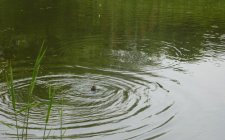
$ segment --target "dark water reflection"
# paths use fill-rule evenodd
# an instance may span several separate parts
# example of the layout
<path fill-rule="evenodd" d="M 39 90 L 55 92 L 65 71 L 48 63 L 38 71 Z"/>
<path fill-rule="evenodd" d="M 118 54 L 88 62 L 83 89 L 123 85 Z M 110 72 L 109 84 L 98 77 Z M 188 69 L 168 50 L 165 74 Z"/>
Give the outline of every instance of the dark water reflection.
<path fill-rule="evenodd" d="M 51 136 L 57 139 L 60 135 L 59 111 L 62 107 L 64 112 L 63 127 L 66 131 L 65 139 L 164 139 L 208 139 L 223 139 L 224 135 L 225 109 L 224 99 L 225 59 L 225 18 L 224 1 L 184 1 L 174 0 L 169 2 L 154 0 L 145 1 L 129 0 L 116 0 L 112 1 L 102 0 L 84 0 L 50 1 L 7 0 L 0 0 L 0 104 L 0 137 L 12 139 L 17 132 L 6 125 L 14 125 L 10 103 L 3 74 L 7 65 L 7 60 L 11 59 L 13 64 L 18 106 L 23 106 L 25 102 L 33 64 L 43 39 L 48 49 L 38 79 L 34 95 L 37 102 L 44 103 L 48 100 L 48 86 L 51 85 L 57 88 L 49 129 L 53 129 Z M 34 139 L 41 138 L 44 127 L 43 115 L 46 114 L 47 104 L 33 108 L 30 124 L 30 137 Z M 90 88 L 94 83 L 97 88 L 96 93 L 91 93 Z M 20 127 L 22 127 L 23 113 L 18 117 Z M 64 97 L 64 106 L 60 103 Z"/>

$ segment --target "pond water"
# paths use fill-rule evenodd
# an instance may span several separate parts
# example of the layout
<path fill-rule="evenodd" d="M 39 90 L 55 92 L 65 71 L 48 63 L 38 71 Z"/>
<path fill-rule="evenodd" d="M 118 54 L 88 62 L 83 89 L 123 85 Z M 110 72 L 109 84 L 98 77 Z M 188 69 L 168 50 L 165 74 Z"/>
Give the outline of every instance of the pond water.
<path fill-rule="evenodd" d="M 65 131 L 64 139 L 106 140 L 125 139 L 149 139 L 166 140 L 170 139 L 185 140 L 220 140 L 224 139 L 225 117 L 225 17 L 225 1 L 195 0 L 184 1 L 178 0 L 167 1 L 153 0 L 68 0 L 64 1 L 56 0 L 37 1 L 19 0 L 0 0 L 0 137 L 6 139 L 16 139 L 15 121 L 9 95 L 7 91 L 4 73 L 8 65 L 7 61 L 11 59 L 14 76 L 14 84 L 16 92 L 17 106 L 24 106 L 27 102 L 27 96 L 34 63 L 43 40 L 44 40 L 47 51 L 41 66 L 34 92 L 34 100 L 43 105 L 32 108 L 30 116 L 28 134 L 29 139 L 42 139 L 47 108 L 49 86 L 56 88 L 51 116 L 47 128 L 51 131 L 49 136 L 53 139 L 60 139 L 61 128 Z M 24 112 L 17 116 L 20 133 L 23 127 Z M 62 108 L 63 112 L 61 126 L 59 112 Z M 97 88 L 96 92 L 91 92 L 91 88 L 94 84 Z"/>

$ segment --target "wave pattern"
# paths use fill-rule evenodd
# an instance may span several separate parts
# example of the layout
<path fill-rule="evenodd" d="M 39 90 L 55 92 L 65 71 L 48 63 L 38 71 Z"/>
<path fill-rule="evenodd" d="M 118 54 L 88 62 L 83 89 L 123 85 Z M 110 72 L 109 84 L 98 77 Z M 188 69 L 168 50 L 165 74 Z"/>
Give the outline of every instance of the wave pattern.
<path fill-rule="evenodd" d="M 120 71 L 110 71 L 98 70 L 105 74 L 98 74 L 101 72 L 81 74 L 54 74 L 38 77 L 36 89 L 34 93 L 34 100 L 43 104 L 33 108 L 31 113 L 29 129 L 30 137 L 36 139 L 42 138 L 42 132 L 44 128 L 44 121 L 43 116 L 45 116 L 47 108 L 48 94 L 48 89 L 49 85 L 55 87 L 56 91 L 53 108 L 48 128 L 52 131 L 52 135 L 56 138 L 60 137 L 60 119 L 59 110 L 63 109 L 63 128 L 66 132 L 64 137 L 68 138 L 101 139 L 126 139 L 149 138 L 159 137 L 167 133 L 169 130 L 166 126 L 175 117 L 174 102 L 169 93 L 159 82 L 148 80 L 149 76 L 145 75 L 145 79 L 141 77 L 138 73 L 128 73 Z M 1 91 L 1 117 L 8 126 L 13 126 L 13 111 L 11 107 L 9 109 L 10 103 L 5 84 L 1 83 L 0 85 Z M 22 106 L 25 104 L 27 91 L 29 85 L 30 79 L 19 79 L 15 81 L 15 87 L 17 92 L 18 106 Z M 18 117 L 20 127 L 24 127 L 22 123 L 25 113 L 21 113 Z M 7 135 L 15 136 L 9 128 L 5 130 Z M 97 89 L 94 93 L 90 89 L 92 85 L 96 85 Z M 63 98 L 63 105 L 61 103 Z"/>

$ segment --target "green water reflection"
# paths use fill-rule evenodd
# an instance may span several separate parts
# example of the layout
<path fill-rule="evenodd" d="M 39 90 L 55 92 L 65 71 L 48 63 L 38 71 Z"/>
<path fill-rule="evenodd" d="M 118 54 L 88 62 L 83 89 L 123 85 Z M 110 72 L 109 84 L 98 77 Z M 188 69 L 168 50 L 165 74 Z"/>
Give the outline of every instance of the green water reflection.
<path fill-rule="evenodd" d="M 63 57 L 64 61 L 71 62 L 71 59 L 75 64 L 88 63 L 96 66 L 106 65 L 114 63 L 111 50 L 115 50 L 116 56 L 121 56 L 117 50 L 123 50 L 131 52 L 130 56 L 125 56 L 133 62 L 135 61 L 135 51 L 142 52 L 148 57 L 154 55 L 159 55 L 163 52 L 168 56 L 183 60 L 195 60 L 197 56 L 202 56 L 203 51 L 207 47 L 201 44 L 204 43 L 204 34 L 215 31 L 219 35 L 223 34 L 224 28 L 224 1 L 213 2 L 209 1 L 198 1 L 184 2 L 175 0 L 171 2 L 153 1 L 144 1 L 138 2 L 134 0 L 130 1 L 90 1 L 86 0 L 82 1 L 53 1 L 38 1 L 34 2 L 28 1 L 1 1 L 0 34 L 1 56 L 7 59 L 9 58 L 22 59 L 35 56 L 41 41 L 45 39 L 47 42 L 49 56 L 54 55 L 60 55 L 55 59 Z M 143 55 L 145 62 L 149 63 Z"/>
<path fill-rule="evenodd" d="M 18 81 L 18 90 L 21 102 L 25 102 L 26 97 L 22 97 L 26 91 L 23 87 L 26 87 L 32 72 L 33 64 L 41 45 L 42 41 L 45 40 L 45 46 L 48 47 L 46 56 L 43 62 L 38 85 L 34 95 L 41 99 L 46 99 L 46 84 L 60 85 L 61 89 L 57 92 L 67 93 L 66 104 L 69 110 L 70 106 L 79 108 L 78 110 L 68 111 L 67 115 L 73 114 L 78 116 L 68 119 L 67 123 L 69 129 L 67 138 L 86 138 L 104 135 L 106 138 L 123 139 L 129 138 L 128 132 L 134 132 L 130 138 L 136 139 L 153 138 L 160 137 L 168 132 L 166 130 L 149 134 L 150 130 L 160 129 L 174 118 L 176 110 L 173 103 L 180 99 L 177 97 L 167 97 L 168 92 L 175 94 L 181 93 L 186 93 L 187 89 L 194 89 L 194 85 L 182 76 L 189 72 L 197 71 L 197 66 L 201 63 L 213 64 L 222 63 L 220 69 L 224 69 L 223 65 L 225 52 L 225 1 L 221 0 L 191 0 L 187 1 L 177 0 L 168 1 L 154 0 L 63 0 L 38 0 L 34 1 L 26 0 L 0 0 L 0 87 L 3 88 L 4 78 L 3 72 L 7 65 L 6 60 L 12 60 L 15 73 L 15 79 L 23 81 Z M 138 111 L 133 113 L 133 116 L 140 118 L 150 117 L 152 109 L 149 107 L 157 101 L 160 101 L 165 98 L 165 104 L 159 105 L 160 109 L 155 112 L 156 115 L 166 112 L 171 109 L 173 113 L 169 113 L 158 119 L 153 118 L 152 122 L 158 121 L 161 123 L 151 129 L 148 122 L 137 124 L 137 128 L 128 129 L 123 120 L 135 121 L 126 116 L 119 121 L 113 120 L 98 122 L 98 120 L 105 120 L 127 114 L 133 109 L 132 107 L 137 106 Z M 118 103 L 125 108 L 126 112 L 121 111 L 115 114 L 111 112 L 103 113 L 107 107 L 111 107 L 112 111 L 116 111 L 117 104 L 112 104 L 115 100 L 103 105 L 100 99 L 106 99 L 115 92 L 117 93 L 113 99 L 120 99 L 121 93 L 126 104 Z M 96 100 L 89 102 L 92 97 L 87 96 L 88 100 L 83 100 L 86 96 L 78 94 L 75 100 L 73 93 L 77 91 L 84 93 L 89 92 L 85 87 L 89 87 L 94 83 L 99 83 L 100 90 L 100 94 L 95 97 Z M 88 117 L 88 110 L 82 110 L 81 106 L 91 106 L 94 105 L 99 109 L 97 114 L 94 118 Z M 150 96 L 145 92 L 150 89 L 155 92 L 154 87 L 158 87 L 159 98 L 155 94 Z M 144 93 L 136 102 L 132 100 L 137 97 L 133 93 Z M 85 115 L 94 122 L 90 125 L 87 120 L 81 120 Z M 139 132 L 142 128 L 146 128 L 147 132 L 143 133 Z M 5 95 L 5 89 L 1 89 L 0 93 Z M 176 88 L 171 83 L 171 81 L 178 84 Z M 107 129 L 112 122 L 113 128 Z M 204 88 L 198 89 L 201 94 Z M 8 113 L 4 111 L 2 118 Z M 99 132 L 92 130 L 94 126 Z M 143 106 L 138 106 L 139 100 Z M 219 133 L 218 138 L 221 138 L 222 133 Z M 147 99 L 152 103 L 146 104 Z M 85 129 L 77 130 L 80 126 Z M 214 92 L 221 92 L 220 88 Z M 43 113 L 44 108 L 39 108 Z M 222 78 L 224 73 L 220 72 Z M 121 121 L 119 125 L 114 124 Z M 146 97 L 146 101 L 141 100 Z M 135 104 L 132 106 L 131 100 Z M 213 72 L 214 69 L 209 66 Z M 112 116 L 106 113 L 112 113 Z M 55 130 L 58 130 L 55 124 Z M 184 133 L 187 130 L 182 129 Z M 79 122 L 78 126 L 74 126 Z M 38 124 L 34 123 L 34 127 Z M 181 138 L 189 138 L 185 136 Z M 145 110 L 149 111 L 147 114 Z M 39 135 L 37 131 L 35 134 Z"/>

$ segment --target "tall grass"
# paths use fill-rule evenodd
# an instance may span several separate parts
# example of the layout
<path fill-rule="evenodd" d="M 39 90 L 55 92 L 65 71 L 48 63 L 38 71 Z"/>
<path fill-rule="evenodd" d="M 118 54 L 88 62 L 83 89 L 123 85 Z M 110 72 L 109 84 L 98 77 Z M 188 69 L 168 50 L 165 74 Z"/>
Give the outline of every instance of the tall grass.
<path fill-rule="evenodd" d="M 36 59 L 35 64 L 33 70 L 32 76 L 28 91 L 27 105 L 19 109 L 17 109 L 16 102 L 16 96 L 14 86 L 13 72 L 11 64 L 11 62 L 8 62 L 9 66 L 8 71 L 8 73 L 4 75 L 6 75 L 6 79 L 7 83 L 8 91 L 10 95 L 16 123 L 17 134 L 17 138 L 18 140 L 20 139 L 19 134 L 18 124 L 17 119 L 17 115 L 23 112 L 25 112 L 26 115 L 25 115 L 23 123 L 24 126 L 22 127 L 21 138 L 23 140 L 23 139 L 27 140 L 28 138 L 28 132 L 29 124 L 30 112 L 31 108 L 35 107 L 40 105 L 41 104 L 34 101 L 32 101 L 33 94 L 37 79 L 40 67 L 40 64 L 46 52 L 46 49 L 44 49 L 44 40 L 41 47 L 41 48 Z M 47 139 L 49 136 L 51 131 L 50 129 L 48 135 L 46 135 L 47 130 L 47 126 L 49 122 L 49 120 L 51 113 L 53 102 L 54 101 L 55 89 L 54 89 L 50 86 L 48 90 L 49 97 L 48 108 L 47 113 L 45 119 L 45 123 L 43 136 L 43 140 Z M 59 111 L 60 119 L 60 128 L 61 130 L 60 135 L 60 139 L 62 140 L 63 137 L 66 131 L 66 129 L 63 133 L 63 127 L 62 129 L 63 121 L 63 108 L 62 110 L 63 103 L 63 99 L 62 97 L 61 104 L 61 110 Z"/>
<path fill-rule="evenodd" d="M 53 99 L 55 92 L 54 88 L 53 91 L 51 87 L 49 87 L 49 93 L 48 91 L 49 95 L 49 99 L 50 99 L 48 106 L 48 109 L 45 121 L 45 127 L 43 136 L 43 140 L 47 139 L 45 137 L 46 130 L 47 128 L 47 126 L 51 112 L 52 105 L 53 103 Z M 48 139 L 48 136 L 47 137 Z"/>
<path fill-rule="evenodd" d="M 65 130 L 63 134 L 63 127 L 62 128 L 63 124 L 63 105 L 64 99 L 62 96 L 61 103 L 61 109 L 59 110 L 60 120 L 60 139 L 62 140 L 63 139 L 63 135 L 64 135 L 66 130 Z"/>
<path fill-rule="evenodd" d="M 25 135 L 25 139 L 27 139 L 28 131 L 29 123 L 30 109 L 29 105 L 31 101 L 33 93 L 37 78 L 38 73 L 40 68 L 40 64 L 46 52 L 46 49 L 44 49 L 44 40 L 41 46 L 41 48 L 37 57 L 36 60 L 34 67 L 31 81 L 30 86 L 28 93 L 28 99 L 27 103 L 28 105 L 25 123 L 26 124 L 25 128 L 26 130 Z M 22 135 L 23 137 L 23 134 Z"/>
<path fill-rule="evenodd" d="M 12 104 L 14 113 L 15 120 L 16 122 L 17 138 L 19 140 L 19 136 L 18 133 L 19 135 L 18 128 L 17 120 L 16 109 L 16 100 L 14 87 L 13 80 L 13 73 L 11 64 L 11 60 L 9 63 L 9 67 L 8 70 L 9 68 L 9 72 L 10 73 L 6 74 L 6 79 L 7 83 L 8 91 L 10 94 Z"/>
<path fill-rule="evenodd" d="M 21 138 L 27 140 L 29 123 L 30 109 L 35 106 L 37 106 L 40 104 L 33 102 L 31 102 L 32 100 L 33 93 L 35 86 L 37 78 L 38 73 L 40 68 L 40 64 L 46 52 L 46 47 L 44 50 L 44 42 L 43 40 L 41 47 L 41 48 L 36 59 L 32 75 L 32 77 L 28 92 L 27 104 L 28 105 L 23 108 L 19 110 L 17 110 L 16 105 L 16 98 L 14 86 L 13 80 L 14 82 L 13 76 L 13 72 L 11 64 L 11 62 L 8 62 L 9 66 L 8 71 L 9 72 L 5 74 L 7 83 L 8 91 L 10 95 L 15 119 L 16 123 L 17 135 L 17 139 L 19 140 L 19 133 L 17 119 L 17 115 L 21 113 L 22 112 L 26 111 L 26 114 L 24 118 L 24 126 L 22 130 L 22 134 Z M 51 89 L 50 87 L 49 93 L 52 97 Z M 50 116 L 50 111 L 48 111 L 48 113 Z M 48 119 L 45 120 L 48 122 Z M 50 108 L 49 108 L 50 110 L 52 109 Z M 24 133 L 25 130 L 25 135 Z M 49 115 L 48 117 L 49 119 Z"/>

